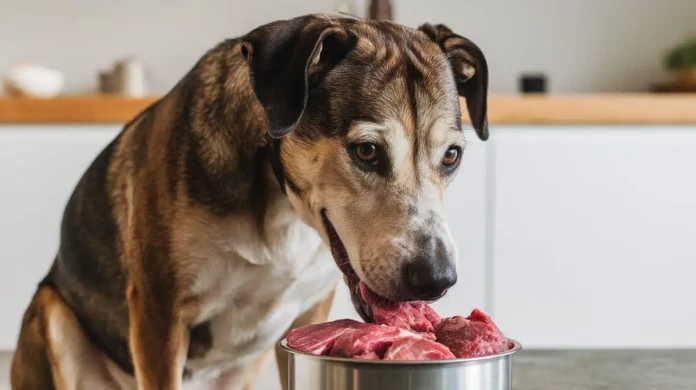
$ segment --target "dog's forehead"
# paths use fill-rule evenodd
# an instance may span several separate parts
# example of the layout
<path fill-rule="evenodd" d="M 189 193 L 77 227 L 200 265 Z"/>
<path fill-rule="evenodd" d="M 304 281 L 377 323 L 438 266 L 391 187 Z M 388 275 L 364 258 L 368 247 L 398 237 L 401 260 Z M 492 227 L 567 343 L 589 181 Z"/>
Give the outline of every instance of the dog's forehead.
<path fill-rule="evenodd" d="M 439 46 L 421 31 L 388 21 L 381 21 L 369 20 L 367 21 L 350 21 L 347 28 L 356 38 L 353 55 L 359 59 L 381 64 L 386 67 L 390 65 L 395 67 L 410 64 L 428 71 L 427 77 L 437 76 L 434 72 L 444 71 L 448 66 L 448 62 L 444 53 Z"/>
<path fill-rule="evenodd" d="M 339 107 L 354 120 L 384 123 L 396 120 L 400 121 L 409 133 L 430 128 L 435 121 L 447 121 L 449 127 L 459 127 L 460 109 L 457 91 L 452 70 L 444 52 L 421 31 L 386 21 L 350 21 L 350 29 L 356 37 L 355 47 L 345 61 L 329 79 L 327 91 L 331 94 L 332 107 Z"/>
<path fill-rule="evenodd" d="M 408 140 L 426 138 L 434 131 L 461 127 L 461 116 L 459 99 L 453 73 L 447 57 L 440 47 L 421 31 L 386 21 L 341 19 L 341 23 L 354 39 L 352 48 L 336 67 L 323 77 L 320 85 L 309 92 L 305 115 L 305 127 L 295 136 L 311 140 L 323 136 L 345 138 L 356 123 L 372 123 L 380 125 L 398 122 Z"/>

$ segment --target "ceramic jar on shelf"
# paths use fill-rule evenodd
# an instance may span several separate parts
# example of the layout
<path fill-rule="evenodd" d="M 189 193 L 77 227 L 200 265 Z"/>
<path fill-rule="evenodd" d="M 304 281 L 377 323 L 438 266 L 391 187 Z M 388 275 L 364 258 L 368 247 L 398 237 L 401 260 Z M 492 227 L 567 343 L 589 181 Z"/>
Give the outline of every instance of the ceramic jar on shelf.
<path fill-rule="evenodd" d="M 133 57 L 129 57 L 116 62 L 112 70 L 99 72 L 99 89 L 101 93 L 110 93 L 119 94 L 131 97 L 144 97 L 146 93 L 145 73 L 144 64 L 138 59 Z"/>

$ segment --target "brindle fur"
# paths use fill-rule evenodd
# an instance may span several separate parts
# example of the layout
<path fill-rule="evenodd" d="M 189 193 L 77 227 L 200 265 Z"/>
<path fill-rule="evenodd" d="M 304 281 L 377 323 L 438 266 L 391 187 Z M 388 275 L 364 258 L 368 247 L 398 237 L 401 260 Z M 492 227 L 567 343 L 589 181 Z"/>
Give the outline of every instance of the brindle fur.
<path fill-rule="evenodd" d="M 186 253 L 192 242 L 206 242 L 205 228 L 215 229 L 223 220 L 256 227 L 255 241 L 272 242 L 263 220 L 277 201 L 288 198 L 301 219 L 328 241 L 318 212 L 324 207 L 343 240 L 358 275 L 381 295 L 399 297 L 398 269 L 416 249 L 407 240 L 427 245 L 426 225 L 448 236 L 441 214 L 441 194 L 452 175 L 437 168 L 438 156 L 451 144 L 463 145 L 458 95 L 467 98 L 469 114 L 481 140 L 488 138 L 486 118 L 487 67 L 483 55 L 474 44 L 443 26 L 424 25 L 418 31 L 385 21 L 368 21 L 321 15 L 310 15 L 259 27 L 243 37 L 223 42 L 208 52 L 171 91 L 132 120 L 94 160 L 77 185 L 64 211 L 58 255 L 25 313 L 12 367 L 12 389 L 71 389 L 86 386 L 77 378 L 66 377 L 97 367 L 95 376 L 108 388 L 121 388 L 113 370 L 136 376 L 139 389 L 181 389 L 186 359 L 205 355 L 213 343 L 207 322 L 194 324 L 208 298 L 191 292 L 202 270 Z M 387 152 L 402 159 L 390 159 L 371 175 L 356 170 L 346 151 L 346 144 L 363 136 L 367 125 L 384 126 Z M 312 308 L 293 322 L 294 327 L 326 320 L 334 292 L 325 298 L 317 297 Z M 265 360 L 260 358 L 247 369 L 250 384 Z M 282 379 L 285 383 L 287 356 L 278 351 Z M 254 293 L 241 297 L 253 303 Z"/>

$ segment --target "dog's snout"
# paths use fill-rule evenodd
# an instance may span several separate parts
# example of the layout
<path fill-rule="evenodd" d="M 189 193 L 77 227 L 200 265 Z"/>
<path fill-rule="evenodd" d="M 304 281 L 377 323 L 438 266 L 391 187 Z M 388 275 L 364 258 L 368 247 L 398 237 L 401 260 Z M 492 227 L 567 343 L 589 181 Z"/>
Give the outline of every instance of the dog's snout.
<path fill-rule="evenodd" d="M 430 300 L 439 298 L 451 287 L 457 282 L 457 274 L 453 259 L 450 256 L 444 243 L 439 239 L 431 239 L 422 247 L 417 256 L 404 267 L 404 283 L 406 287 L 416 299 Z"/>

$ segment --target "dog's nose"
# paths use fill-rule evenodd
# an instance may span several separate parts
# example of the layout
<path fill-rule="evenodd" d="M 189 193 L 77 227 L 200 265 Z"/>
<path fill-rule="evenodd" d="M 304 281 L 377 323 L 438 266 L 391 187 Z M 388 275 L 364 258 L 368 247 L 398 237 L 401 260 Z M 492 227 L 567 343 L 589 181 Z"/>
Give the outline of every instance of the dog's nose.
<path fill-rule="evenodd" d="M 429 240 L 429 244 L 422 248 L 421 253 L 404 267 L 404 278 L 405 286 L 416 299 L 429 300 L 436 299 L 440 297 L 451 287 L 457 283 L 457 273 L 452 259 L 448 254 L 444 244 L 440 239 Z"/>

